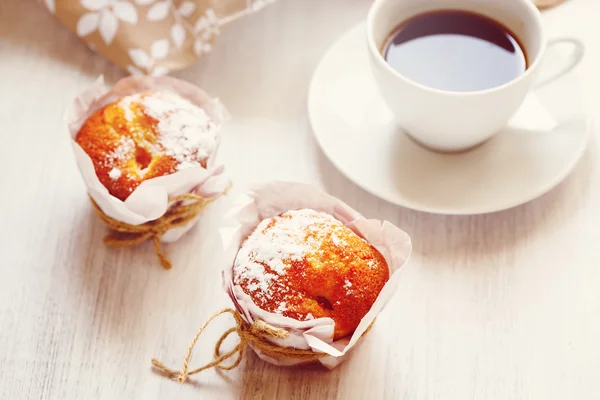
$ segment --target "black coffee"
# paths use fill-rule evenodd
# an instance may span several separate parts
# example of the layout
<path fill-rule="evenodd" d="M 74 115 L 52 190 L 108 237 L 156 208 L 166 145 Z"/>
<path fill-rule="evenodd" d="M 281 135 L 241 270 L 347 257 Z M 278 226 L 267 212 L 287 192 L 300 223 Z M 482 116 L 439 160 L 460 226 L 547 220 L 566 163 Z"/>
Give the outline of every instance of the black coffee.
<path fill-rule="evenodd" d="M 418 83 L 434 88 L 447 91 L 464 92 L 483 90 L 502 85 L 523 74 L 528 66 L 526 54 L 515 35 L 503 25 L 485 16 L 465 11 L 451 10 L 440 10 L 415 16 L 399 25 L 390 35 L 382 52 L 389 65 L 405 77 Z"/>

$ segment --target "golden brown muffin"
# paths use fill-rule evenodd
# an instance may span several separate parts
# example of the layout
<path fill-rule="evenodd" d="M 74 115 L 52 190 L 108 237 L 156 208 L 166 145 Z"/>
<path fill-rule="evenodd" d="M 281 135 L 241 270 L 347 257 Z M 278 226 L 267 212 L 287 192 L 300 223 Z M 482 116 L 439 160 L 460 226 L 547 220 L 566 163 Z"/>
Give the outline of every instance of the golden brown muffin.
<path fill-rule="evenodd" d="M 264 310 L 302 321 L 324 317 L 331 317 L 335 321 L 334 341 L 352 334 L 364 316 L 370 309 L 389 277 L 389 270 L 386 261 L 377 250 L 329 214 L 306 209 L 287 212 L 262 221 L 242 245 L 234 263 L 234 283 L 250 296 L 256 305 Z"/>
<path fill-rule="evenodd" d="M 184 169 L 196 166 L 206 168 L 208 159 L 215 152 L 217 144 L 217 126 L 203 110 L 172 92 L 142 92 L 141 93 L 125 97 L 96 111 L 85 123 L 78 133 L 75 140 L 91 159 L 100 182 L 107 188 L 110 194 L 124 201 L 143 181 L 177 172 Z"/>

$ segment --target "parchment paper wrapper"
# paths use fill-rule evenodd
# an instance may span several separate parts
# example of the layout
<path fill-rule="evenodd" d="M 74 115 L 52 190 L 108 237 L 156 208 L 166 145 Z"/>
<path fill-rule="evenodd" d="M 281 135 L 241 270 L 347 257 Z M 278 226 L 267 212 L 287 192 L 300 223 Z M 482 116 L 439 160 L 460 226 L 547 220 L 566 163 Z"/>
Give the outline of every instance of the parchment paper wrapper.
<path fill-rule="evenodd" d="M 217 124 L 221 124 L 227 116 L 225 109 L 219 102 L 194 85 L 169 77 L 130 77 L 120 80 L 112 89 L 106 89 L 101 76 L 92 87 L 78 96 L 67 110 L 65 118 L 72 141 L 72 145 L 77 164 L 91 197 L 107 216 L 131 225 L 139 225 L 158 218 L 165 214 L 169 207 L 169 197 L 181 194 L 193 192 L 208 200 L 216 199 L 224 193 L 230 183 L 228 178 L 223 175 L 224 167 L 215 164 L 215 153 L 209 158 L 206 169 L 198 166 L 180 171 L 173 174 L 147 180 L 141 183 L 124 202 L 112 196 L 99 180 L 95 172 L 92 160 L 74 140 L 82 125 L 96 110 L 125 96 L 148 90 L 164 90 L 176 93 L 203 109 Z M 161 241 L 166 242 L 176 241 L 194 225 L 197 219 L 182 227 L 171 229 L 162 236 Z"/>
<path fill-rule="evenodd" d="M 412 248 L 409 236 L 403 231 L 386 221 L 368 220 L 341 201 L 307 184 L 284 182 L 274 182 L 259 186 L 238 200 L 226 217 L 220 232 L 225 255 L 222 274 L 224 288 L 231 298 L 237 310 L 248 323 L 252 324 L 257 318 L 275 327 L 289 331 L 289 337 L 283 340 L 273 339 L 272 342 L 281 346 L 302 349 L 311 349 L 316 352 L 323 352 L 329 355 L 318 360 L 327 368 L 333 368 L 341 363 L 391 298 L 396 290 L 400 276 L 398 272 L 408 259 Z M 357 329 L 351 337 L 333 341 L 334 321 L 330 318 L 322 318 L 306 321 L 299 321 L 260 309 L 241 288 L 233 283 L 233 265 L 238 251 L 244 241 L 261 221 L 287 211 L 306 208 L 329 213 L 379 250 L 387 262 L 390 270 L 390 278 L 384 287 L 370 310 L 361 321 Z M 297 360 L 284 358 L 274 358 L 253 347 L 253 349 L 261 359 L 276 365 L 288 366 L 302 363 Z"/>
<path fill-rule="evenodd" d="M 222 26 L 242 16 L 258 10 L 274 0 L 38 0 L 46 5 L 49 11 L 70 30 L 79 37 L 91 48 L 117 65 L 133 74 L 163 75 L 171 71 L 184 68 L 212 50 L 212 45 Z"/>

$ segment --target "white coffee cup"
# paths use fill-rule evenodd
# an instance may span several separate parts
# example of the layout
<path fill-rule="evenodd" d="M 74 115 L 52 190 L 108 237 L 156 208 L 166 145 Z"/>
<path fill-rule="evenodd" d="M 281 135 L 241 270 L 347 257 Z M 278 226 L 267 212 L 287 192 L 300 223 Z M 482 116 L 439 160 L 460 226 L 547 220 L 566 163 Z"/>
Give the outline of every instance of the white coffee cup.
<path fill-rule="evenodd" d="M 504 0 L 500 1 L 478 0 L 375 0 L 367 18 L 367 38 L 373 73 L 383 98 L 401 127 L 414 138 L 426 146 L 439 151 L 459 151 L 478 145 L 503 129 L 521 105 L 529 92 L 535 87 L 546 84 L 566 74 L 582 60 L 585 45 L 579 40 L 571 37 L 564 37 L 547 40 L 540 13 L 531 0 Z M 469 11 L 487 16 L 501 23 L 516 35 L 528 55 L 529 67 L 523 74 L 504 85 L 485 90 L 469 92 L 456 92 L 434 89 L 415 82 L 401 75 L 388 64 L 381 53 L 391 32 L 402 22 L 425 12 L 448 9 Z M 575 48 L 574 56 L 559 71 L 541 81 L 536 80 L 548 46 L 563 42 L 571 43 Z"/>

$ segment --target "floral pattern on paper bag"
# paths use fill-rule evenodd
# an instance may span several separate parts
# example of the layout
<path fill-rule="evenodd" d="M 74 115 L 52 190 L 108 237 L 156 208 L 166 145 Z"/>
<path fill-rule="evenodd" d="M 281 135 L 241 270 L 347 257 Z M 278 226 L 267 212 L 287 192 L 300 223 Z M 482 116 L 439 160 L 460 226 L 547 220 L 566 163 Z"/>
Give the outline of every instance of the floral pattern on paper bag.
<path fill-rule="evenodd" d="M 211 50 L 216 37 L 219 33 L 222 26 L 241 16 L 256 11 L 275 0 L 39 0 L 65 25 L 76 34 L 92 49 L 132 74 L 164 75 L 171 71 L 184 68 Z"/>
<path fill-rule="evenodd" d="M 81 0 L 80 2 L 82 7 L 89 11 L 81 16 L 78 20 L 76 27 L 77 34 L 81 37 L 84 37 L 97 30 L 103 40 L 107 45 L 112 42 L 118 30 L 119 20 L 133 24 L 137 24 L 137 11 L 134 5 L 126 1 L 96 0 Z"/>

